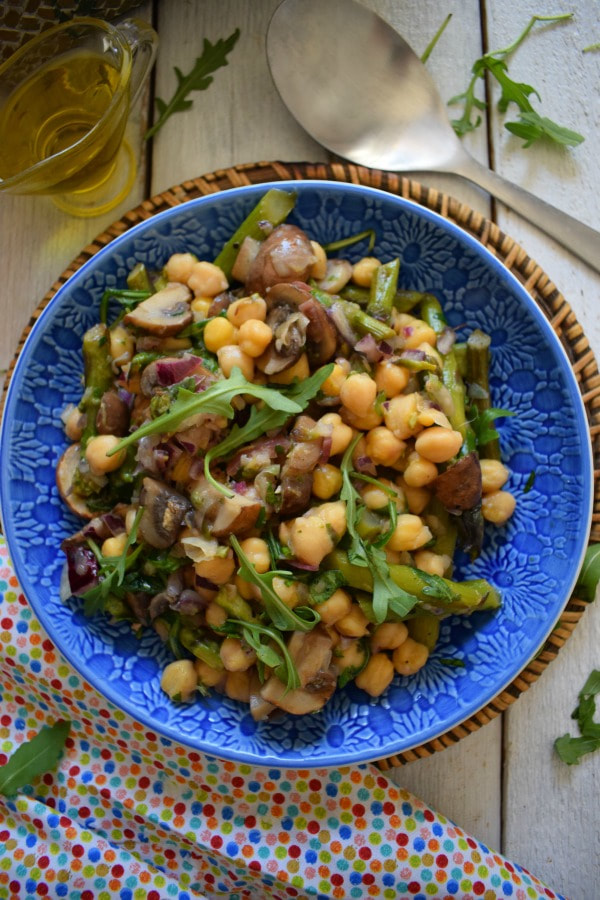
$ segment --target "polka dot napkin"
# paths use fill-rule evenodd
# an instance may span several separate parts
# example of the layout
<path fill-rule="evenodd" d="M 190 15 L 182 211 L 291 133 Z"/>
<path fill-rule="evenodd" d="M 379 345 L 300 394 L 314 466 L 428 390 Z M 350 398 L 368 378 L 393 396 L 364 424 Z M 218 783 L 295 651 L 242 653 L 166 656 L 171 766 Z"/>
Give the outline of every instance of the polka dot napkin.
<path fill-rule="evenodd" d="M 5 546 L 0 542 L 0 766 L 44 725 L 66 718 L 72 722 L 65 752 L 58 767 L 12 798 L 0 798 L 0 898 L 67 898 L 71 900 L 155 900 L 227 897 L 231 900 L 389 898 L 457 898 L 468 900 L 510 897 L 520 900 L 560 897 L 528 872 L 479 843 L 414 796 L 392 784 L 373 766 L 304 770 L 259 769 L 209 758 L 159 737 L 104 700 L 61 657 L 29 609 L 12 570 Z"/>

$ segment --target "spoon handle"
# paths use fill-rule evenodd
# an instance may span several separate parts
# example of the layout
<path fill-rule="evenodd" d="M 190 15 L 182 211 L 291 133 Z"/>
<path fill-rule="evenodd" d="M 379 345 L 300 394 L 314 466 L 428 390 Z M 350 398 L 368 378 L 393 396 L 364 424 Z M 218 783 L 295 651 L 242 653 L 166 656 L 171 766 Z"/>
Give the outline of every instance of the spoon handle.
<path fill-rule="evenodd" d="M 507 206 L 518 213 L 600 273 L 600 233 L 507 180 L 483 165 L 469 155 L 463 160 L 462 155 L 460 162 L 453 171 L 485 189 Z"/>

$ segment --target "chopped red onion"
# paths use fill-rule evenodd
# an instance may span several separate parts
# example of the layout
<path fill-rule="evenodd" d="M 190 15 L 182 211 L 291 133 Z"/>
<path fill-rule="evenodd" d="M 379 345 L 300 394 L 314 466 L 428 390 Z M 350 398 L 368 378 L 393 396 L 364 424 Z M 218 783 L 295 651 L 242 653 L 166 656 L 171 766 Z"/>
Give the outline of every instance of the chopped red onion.
<path fill-rule="evenodd" d="M 315 572 L 319 570 L 319 566 L 306 563 L 300 561 L 295 559 L 287 559 L 286 557 L 285 562 L 286 564 L 294 568 L 305 571 Z"/>
<path fill-rule="evenodd" d="M 127 404 L 127 405 L 130 410 L 133 406 L 135 398 L 135 395 L 130 392 L 122 387 L 118 387 L 117 392 L 118 396 L 120 400 Z"/>
<path fill-rule="evenodd" d="M 438 337 L 437 340 L 437 348 L 440 353 L 444 355 L 450 352 L 456 340 L 455 330 L 446 326 Z"/>
<path fill-rule="evenodd" d="M 377 363 L 384 357 L 372 334 L 367 334 L 360 339 L 355 345 L 354 349 L 364 355 L 370 363 Z"/>
<path fill-rule="evenodd" d="M 351 346 L 355 346 L 358 339 L 350 324 L 346 315 L 340 303 L 334 302 L 331 307 L 327 310 L 327 314 L 335 326 L 341 337 Z"/>
<path fill-rule="evenodd" d="M 321 454 L 318 461 L 318 464 L 323 465 L 327 463 L 331 455 L 332 439 L 331 435 L 324 437 L 322 443 Z"/>
<path fill-rule="evenodd" d="M 113 536 L 123 533 L 125 530 L 125 523 L 122 517 L 114 514 L 115 513 L 106 513 L 100 517 Z"/>
<path fill-rule="evenodd" d="M 81 596 L 89 589 L 97 585 L 99 581 L 99 565 L 95 555 L 89 547 L 79 544 L 67 546 L 65 550 L 67 560 L 69 584 L 72 595 Z"/>
<path fill-rule="evenodd" d="M 373 476 L 377 476 L 377 470 L 371 458 L 365 455 L 357 458 L 354 462 L 354 467 L 356 471 L 362 474 L 369 474 Z"/>
<path fill-rule="evenodd" d="M 155 361 L 157 384 L 164 387 L 173 385 L 178 383 L 197 369 L 200 362 L 199 358 L 193 355 L 189 354 L 181 357 L 176 357 Z"/>
<path fill-rule="evenodd" d="M 400 359 L 411 360 L 420 362 L 425 361 L 427 357 L 426 353 L 422 350 L 416 349 L 407 349 L 402 351 L 399 356 Z"/>

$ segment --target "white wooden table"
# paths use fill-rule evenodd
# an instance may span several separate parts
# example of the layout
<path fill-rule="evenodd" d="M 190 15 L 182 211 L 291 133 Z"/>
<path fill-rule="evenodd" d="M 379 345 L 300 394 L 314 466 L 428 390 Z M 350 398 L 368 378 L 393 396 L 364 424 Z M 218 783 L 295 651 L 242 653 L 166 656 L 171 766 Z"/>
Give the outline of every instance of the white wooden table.
<path fill-rule="evenodd" d="M 129 130 L 140 164 L 136 186 L 123 206 L 100 218 L 83 221 L 67 217 L 45 199 L 0 195 L 0 237 L 2 280 L 0 299 L 0 368 L 6 368 L 31 311 L 64 268 L 95 235 L 146 197 L 188 179 L 232 164 L 264 160 L 323 161 L 329 157 L 289 116 L 271 83 L 263 48 L 268 19 L 279 0 L 156 0 L 138 9 L 147 19 L 153 16 L 161 41 L 154 77 L 156 95 L 169 98 L 175 85 L 173 64 L 187 71 L 201 51 L 204 36 L 216 41 L 239 27 L 242 35 L 226 69 L 219 70 L 209 91 L 195 95 L 193 108 L 172 118 L 148 149 L 141 140 L 149 115 L 149 86 L 132 114 Z M 482 840 L 523 865 L 573 900 L 597 900 L 600 894 L 600 752 L 569 769 L 553 753 L 553 739 L 574 727 L 570 714 L 590 669 L 600 666 L 600 606 L 591 607 L 562 652 L 542 677 L 507 713 L 445 752 L 393 771 L 392 777 Z M 582 54 L 583 47 L 600 40 L 597 0 L 577 0 L 569 8 L 577 10 L 572 22 L 551 27 L 539 26 L 510 61 L 511 76 L 537 86 L 545 114 L 586 135 L 586 142 L 573 151 L 538 145 L 526 151 L 506 130 L 493 107 L 482 128 L 467 137 L 467 146 L 480 161 L 600 230 L 600 211 L 597 149 L 600 138 L 600 52 Z M 533 13 L 552 11 L 533 0 L 488 0 L 482 22 L 479 0 L 364 0 L 397 27 L 420 54 L 449 11 L 454 16 L 428 63 L 445 99 L 463 90 L 485 36 L 487 50 L 511 44 Z M 543 234 L 466 182 L 451 177 L 416 175 L 421 180 L 442 189 L 492 217 L 538 261 L 570 302 L 598 358 L 600 354 L 599 277 Z"/>

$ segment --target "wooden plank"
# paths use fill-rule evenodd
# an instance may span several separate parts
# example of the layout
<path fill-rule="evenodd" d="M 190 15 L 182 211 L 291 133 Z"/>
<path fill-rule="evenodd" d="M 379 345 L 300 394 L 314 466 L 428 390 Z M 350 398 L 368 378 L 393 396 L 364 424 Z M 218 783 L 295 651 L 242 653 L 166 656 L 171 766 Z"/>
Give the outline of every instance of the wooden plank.
<path fill-rule="evenodd" d="M 48 197 L 35 197 L 2 195 L 0 202 L 0 233 L 2 237 L 3 301 L 2 305 L 3 315 L 0 337 L 0 370 L 6 369 L 12 357 L 22 331 L 35 307 L 59 275 L 91 240 L 144 198 L 146 178 L 146 149 L 141 138 L 146 130 L 149 90 L 149 82 L 146 82 L 142 95 L 131 112 L 126 134 L 137 158 L 138 170 L 135 185 L 127 198 L 115 209 L 101 216 L 87 219 L 73 217 L 59 210 Z M 147 21 L 151 21 L 151 2 L 137 8 L 135 13 Z"/>
<path fill-rule="evenodd" d="M 554 888 L 580 900 L 592 900 L 598 896 L 598 862 L 600 858 L 598 792 L 600 781 L 600 755 L 586 757 L 578 766 L 569 768 L 553 754 L 553 740 L 567 731 L 578 733 L 570 715 L 577 702 L 577 695 L 592 668 L 598 666 L 597 635 L 600 628 L 600 606 L 591 607 L 557 659 L 534 686 L 506 714 L 504 759 L 503 852 L 532 870 Z M 541 145 L 526 150 L 502 127 L 503 118 L 493 113 L 493 141 L 497 169 L 501 174 L 594 227 L 600 229 L 600 203 L 598 197 L 597 148 L 600 135 L 600 100 L 595 89 L 600 73 L 600 54 L 583 54 L 581 49 L 599 38 L 597 4 L 592 0 L 583 0 L 566 8 L 577 10 L 572 22 L 551 27 L 538 25 L 525 44 L 510 58 L 510 77 L 536 86 L 543 101 L 532 100 L 534 107 L 557 122 L 585 134 L 586 142 L 573 150 Z M 499 205 L 498 223 L 523 245 L 557 284 L 573 308 L 597 356 L 600 352 L 600 319 L 597 312 L 599 277 L 535 228 Z M 489 42 L 492 49 L 510 44 L 533 13 L 540 12 L 540 4 L 527 0 L 516 11 L 514 5 L 495 2 L 488 7 Z"/>

